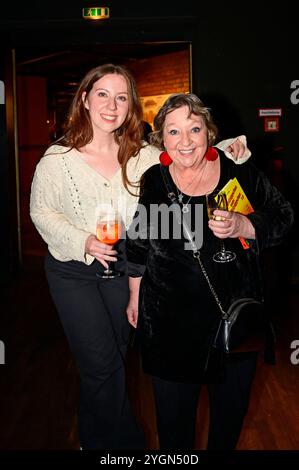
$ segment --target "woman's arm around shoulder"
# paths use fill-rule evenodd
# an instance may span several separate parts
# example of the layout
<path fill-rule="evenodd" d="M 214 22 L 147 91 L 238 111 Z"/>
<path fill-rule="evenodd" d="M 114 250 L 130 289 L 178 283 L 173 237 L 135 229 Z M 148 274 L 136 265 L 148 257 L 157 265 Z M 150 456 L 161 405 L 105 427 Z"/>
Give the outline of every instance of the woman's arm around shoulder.
<path fill-rule="evenodd" d="M 251 156 L 251 152 L 247 146 L 247 140 L 245 135 L 240 135 L 240 136 L 223 140 L 216 144 L 215 147 L 223 151 L 226 157 L 232 160 L 237 164 L 240 165 L 246 162 Z"/>

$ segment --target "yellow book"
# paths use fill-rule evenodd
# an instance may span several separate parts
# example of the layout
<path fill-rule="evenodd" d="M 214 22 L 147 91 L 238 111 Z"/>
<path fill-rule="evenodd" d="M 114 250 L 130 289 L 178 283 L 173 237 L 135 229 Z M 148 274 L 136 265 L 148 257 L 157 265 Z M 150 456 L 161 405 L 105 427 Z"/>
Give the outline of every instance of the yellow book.
<path fill-rule="evenodd" d="M 227 184 L 222 188 L 220 192 L 225 192 L 228 204 L 228 210 L 246 215 L 255 212 L 253 208 L 245 193 L 236 177 L 230 180 L 229 180 Z M 249 242 L 242 237 L 239 237 L 240 240 L 244 249 L 249 249 Z"/>

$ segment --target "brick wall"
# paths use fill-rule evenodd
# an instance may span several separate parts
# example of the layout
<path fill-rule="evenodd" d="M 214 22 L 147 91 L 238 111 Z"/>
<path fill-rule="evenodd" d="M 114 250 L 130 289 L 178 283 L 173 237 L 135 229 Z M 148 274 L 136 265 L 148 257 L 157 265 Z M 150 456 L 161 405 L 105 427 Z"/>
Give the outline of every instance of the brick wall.
<path fill-rule="evenodd" d="M 179 92 L 186 92 L 190 91 L 189 74 L 189 51 L 187 50 L 165 54 L 146 59 L 141 59 L 129 64 L 129 68 L 134 74 L 137 84 L 139 93 L 141 97 L 154 95 L 169 94 Z"/>
<path fill-rule="evenodd" d="M 135 77 L 143 108 L 143 119 L 149 123 L 153 129 L 153 120 L 159 109 L 169 94 L 180 92 L 186 92 L 190 91 L 189 70 L 189 49 L 185 50 L 161 55 L 150 58 L 137 60 L 131 63 L 127 64 L 129 68 Z"/>

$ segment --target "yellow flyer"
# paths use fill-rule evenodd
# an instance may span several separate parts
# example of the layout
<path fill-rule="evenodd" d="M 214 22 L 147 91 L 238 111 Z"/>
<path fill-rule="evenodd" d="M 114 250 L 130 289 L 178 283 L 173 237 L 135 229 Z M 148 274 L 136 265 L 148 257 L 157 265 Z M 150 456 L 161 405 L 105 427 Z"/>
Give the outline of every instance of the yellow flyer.
<path fill-rule="evenodd" d="M 240 213 L 246 215 L 255 212 L 253 208 L 245 193 L 236 177 L 228 181 L 228 183 L 224 186 L 220 192 L 225 192 L 228 204 L 228 210 L 231 211 Z M 243 237 L 239 237 L 240 240 L 244 249 L 249 249 L 249 244 Z"/>

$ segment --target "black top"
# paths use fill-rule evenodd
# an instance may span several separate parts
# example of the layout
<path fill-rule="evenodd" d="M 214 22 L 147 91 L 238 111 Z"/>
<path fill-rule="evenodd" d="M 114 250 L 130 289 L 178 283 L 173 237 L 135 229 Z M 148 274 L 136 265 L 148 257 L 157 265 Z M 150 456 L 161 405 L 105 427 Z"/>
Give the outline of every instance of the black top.
<path fill-rule="evenodd" d="M 174 238 L 181 230 L 175 217 L 172 218 L 173 225 L 168 239 L 163 239 L 161 229 L 166 222 L 167 206 L 171 205 L 161 173 L 159 164 L 148 169 L 144 176 L 143 192 L 139 202 L 146 208 L 148 216 L 155 206 L 164 204 L 163 217 L 148 217 L 145 221 L 140 216 L 140 211 L 136 213 L 134 228 L 138 219 L 141 236 L 127 239 L 128 261 L 147 265 L 141 285 L 138 326 L 144 371 L 168 380 L 197 382 L 202 380 L 202 372 L 205 353 L 213 330 L 219 318 L 219 310 L 192 251 L 186 249 L 184 237 Z M 197 235 L 202 229 L 201 259 L 226 309 L 234 297 L 245 296 L 259 296 L 261 289 L 257 267 L 257 254 L 259 242 L 252 242 L 252 248 L 245 251 L 238 239 L 226 239 L 224 244 L 238 255 L 235 261 L 223 264 L 215 263 L 212 258 L 213 254 L 220 249 L 220 243 L 208 226 L 208 221 L 205 197 L 199 196 L 190 198 L 190 222 L 192 229 L 196 228 Z M 262 223 L 252 218 L 252 222 L 256 227 L 257 239 L 260 225 L 261 237 L 266 229 L 268 239 L 267 244 L 278 243 L 283 234 L 287 232 L 292 222 L 292 208 L 266 178 L 251 165 L 236 165 L 225 158 L 221 158 L 221 177 L 217 186 L 220 190 L 230 178 L 236 175 L 253 206 L 269 204 L 265 227 L 263 221 L 267 214 L 255 213 L 262 216 Z M 271 234 L 271 210 L 275 216 L 274 226 Z M 259 177 L 263 183 L 259 191 L 256 184 Z M 265 200 L 265 183 L 267 186 L 269 201 Z M 185 195 L 183 202 L 188 200 L 190 196 Z M 255 180 L 251 190 L 249 184 Z M 172 181 L 174 193 L 177 189 Z M 263 204 L 258 198 L 264 199 Z"/>

